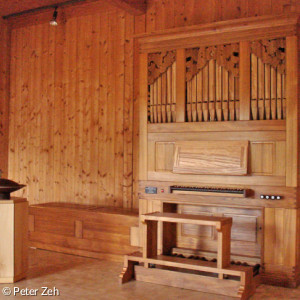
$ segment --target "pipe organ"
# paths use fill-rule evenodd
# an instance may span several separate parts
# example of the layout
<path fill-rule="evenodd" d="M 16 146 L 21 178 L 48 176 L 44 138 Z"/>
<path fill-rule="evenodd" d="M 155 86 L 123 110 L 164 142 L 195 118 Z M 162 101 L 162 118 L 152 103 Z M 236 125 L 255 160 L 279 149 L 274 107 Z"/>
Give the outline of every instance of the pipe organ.
<path fill-rule="evenodd" d="M 149 35 L 137 37 L 139 44 L 139 112 L 140 116 L 139 159 L 139 210 L 143 219 L 148 218 L 146 214 L 157 212 L 232 218 L 230 261 L 259 267 L 259 274 L 261 282 L 294 287 L 300 282 L 300 262 L 299 159 L 298 39 L 297 32 L 297 16 L 285 15 L 280 18 L 266 17 L 221 22 L 207 25 L 193 26 L 184 30 L 167 30 Z M 217 231 L 211 226 L 176 224 L 176 239 L 171 250 L 177 255 L 196 256 L 209 260 L 216 259 L 217 244 Z M 158 240 L 158 249 L 163 252 L 164 246 Z M 158 232 L 163 229 L 158 222 Z M 144 237 L 141 233 L 142 244 Z"/>

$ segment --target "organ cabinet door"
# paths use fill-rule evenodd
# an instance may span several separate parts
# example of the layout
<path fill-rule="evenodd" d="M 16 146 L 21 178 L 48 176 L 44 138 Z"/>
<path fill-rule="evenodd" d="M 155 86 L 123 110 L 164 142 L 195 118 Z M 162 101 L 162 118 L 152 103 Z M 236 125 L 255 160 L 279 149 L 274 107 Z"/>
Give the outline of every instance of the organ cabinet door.
<path fill-rule="evenodd" d="M 300 237 L 299 185 L 299 139 L 298 56 L 297 15 L 285 15 L 280 18 L 263 17 L 229 21 L 168 30 L 137 37 L 139 48 L 139 202 L 140 214 L 157 211 L 164 211 L 221 216 L 231 216 L 233 220 L 231 247 L 232 260 L 249 263 L 260 264 L 260 274 L 263 282 L 292 286 L 297 285 L 300 279 L 300 250 L 296 243 Z M 173 250 L 179 252 L 183 249 L 189 253 L 197 253 L 201 256 L 211 258 L 216 249 L 216 235 L 211 227 L 179 225 L 177 229 L 177 242 Z M 179 187 L 176 193 L 174 187 Z"/>

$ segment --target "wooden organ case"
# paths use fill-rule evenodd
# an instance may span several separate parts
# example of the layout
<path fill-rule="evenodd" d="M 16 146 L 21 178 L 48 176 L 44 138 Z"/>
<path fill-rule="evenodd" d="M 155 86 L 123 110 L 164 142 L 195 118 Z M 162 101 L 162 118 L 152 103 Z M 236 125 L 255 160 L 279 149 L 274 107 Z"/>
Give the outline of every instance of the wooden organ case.
<path fill-rule="evenodd" d="M 169 30 L 137 38 L 139 43 L 139 123 L 140 128 L 139 147 L 139 205 L 140 215 L 155 212 L 174 212 L 186 214 L 232 218 L 231 243 L 231 261 L 239 264 L 260 265 L 259 272 L 262 283 L 295 287 L 299 282 L 300 249 L 299 242 L 300 233 L 299 186 L 299 112 L 297 15 L 285 15 L 279 18 L 264 17 L 222 22 L 176 30 Z M 175 255 L 196 256 L 211 260 L 216 257 L 217 240 L 214 227 L 189 224 L 177 224 L 177 241 L 172 250 Z M 163 246 L 158 243 L 158 250 Z"/>

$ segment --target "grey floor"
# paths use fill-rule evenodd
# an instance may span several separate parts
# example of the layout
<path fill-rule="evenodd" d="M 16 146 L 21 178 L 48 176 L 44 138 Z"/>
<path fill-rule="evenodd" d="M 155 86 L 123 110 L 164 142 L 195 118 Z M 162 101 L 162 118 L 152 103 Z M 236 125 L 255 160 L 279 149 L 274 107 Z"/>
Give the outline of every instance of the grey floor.
<path fill-rule="evenodd" d="M 140 282 L 133 281 L 123 285 L 119 285 L 118 280 L 118 276 L 122 269 L 122 263 L 103 261 L 46 251 L 30 249 L 30 267 L 27 279 L 14 284 L 0 284 L 0 299 L 22 299 L 26 298 L 39 299 L 74 299 L 78 300 L 83 299 L 123 300 L 178 299 L 204 300 L 233 299 L 229 297 L 214 295 L 164 286 Z M 258 287 L 256 294 L 250 299 L 300 299 L 300 287 L 296 289 L 291 289 L 262 285 Z M 12 291 L 15 287 L 21 289 L 38 289 L 37 296 L 3 296 L 2 289 L 8 286 Z M 59 290 L 60 296 L 45 297 L 40 295 L 42 287 L 55 288 Z"/>

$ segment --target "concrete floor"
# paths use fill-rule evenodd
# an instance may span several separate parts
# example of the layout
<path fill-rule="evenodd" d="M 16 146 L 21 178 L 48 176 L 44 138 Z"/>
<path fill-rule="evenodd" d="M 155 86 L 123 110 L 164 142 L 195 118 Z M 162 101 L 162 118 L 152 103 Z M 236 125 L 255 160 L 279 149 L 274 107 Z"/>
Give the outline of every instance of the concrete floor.
<path fill-rule="evenodd" d="M 42 287 L 55 288 L 59 290 L 61 296 L 53 296 L 49 299 L 58 299 L 95 300 L 99 299 L 108 300 L 153 300 L 157 299 L 162 300 L 185 299 L 194 300 L 217 300 L 234 299 L 229 297 L 214 295 L 164 286 L 140 282 L 133 281 L 123 285 L 119 285 L 118 280 L 118 276 L 122 269 L 122 263 L 109 262 L 46 251 L 30 249 L 30 267 L 27 279 L 14 284 L 0 284 L 0 299 L 22 299 L 26 298 L 39 299 L 47 299 L 48 297 L 41 296 Z M 264 285 L 261 285 L 252 299 L 300 299 L 300 287 L 297 289 L 289 289 Z M 6 286 L 13 290 L 15 286 L 21 289 L 39 289 L 36 296 L 3 296 L 2 291 Z"/>

